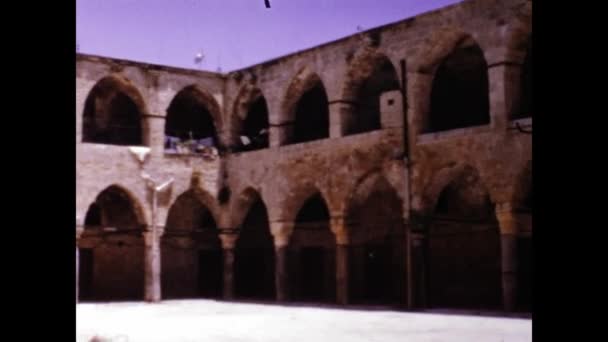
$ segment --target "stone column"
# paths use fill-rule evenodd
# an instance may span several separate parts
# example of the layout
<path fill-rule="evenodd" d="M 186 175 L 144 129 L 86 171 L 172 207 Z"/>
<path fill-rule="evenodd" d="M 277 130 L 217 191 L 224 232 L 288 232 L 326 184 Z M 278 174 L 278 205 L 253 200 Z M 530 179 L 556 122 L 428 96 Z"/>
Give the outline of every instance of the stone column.
<path fill-rule="evenodd" d="M 230 300 L 234 299 L 234 270 L 235 248 L 236 242 L 239 236 L 234 233 L 221 233 L 220 236 L 223 252 L 223 298 L 226 300 Z"/>
<path fill-rule="evenodd" d="M 428 306 L 427 281 L 426 248 L 428 242 L 421 223 L 416 223 L 410 222 L 407 226 L 406 230 L 407 238 L 407 255 L 406 259 L 407 267 L 407 307 L 411 309 L 416 308 L 423 308 Z"/>
<path fill-rule="evenodd" d="M 342 137 L 346 135 L 352 119 L 354 108 L 354 101 L 338 100 L 329 102 L 329 110 L 330 138 L 337 138 Z"/>
<path fill-rule="evenodd" d="M 293 223 L 289 222 L 271 222 L 270 225 L 272 236 L 273 234 L 275 249 L 275 276 L 276 296 L 276 300 L 283 303 L 289 299 L 289 288 L 288 265 L 288 245 L 290 236 L 293 230 Z"/>
<path fill-rule="evenodd" d="M 506 129 L 509 121 L 512 116 L 520 108 L 520 93 L 521 63 L 503 61 L 495 63 L 488 68 L 489 94 L 491 121 L 492 127 L 502 130 Z"/>
<path fill-rule="evenodd" d="M 151 155 L 158 156 L 164 155 L 164 144 L 165 136 L 164 132 L 165 124 L 165 119 L 164 115 L 156 114 L 147 114 L 142 117 L 142 137 L 144 145 L 150 147 Z"/>
<path fill-rule="evenodd" d="M 428 74 L 417 72 L 412 72 L 407 74 L 407 102 L 408 106 L 406 119 L 407 119 L 409 143 L 412 147 L 415 143 L 417 135 L 428 131 L 429 127 L 430 104 L 431 104 L 430 98 L 434 76 L 432 74 Z"/>
<path fill-rule="evenodd" d="M 336 298 L 338 304 L 347 305 L 349 300 L 349 259 L 350 241 L 344 218 L 331 218 L 331 229 L 336 237 Z"/>
<path fill-rule="evenodd" d="M 79 298 L 79 246 L 78 248 L 79 241 L 83 231 L 83 227 L 77 227 L 76 230 L 76 301 L 78 304 Z"/>
<path fill-rule="evenodd" d="M 517 254 L 517 243 L 518 233 L 520 229 L 520 224 L 518 216 L 513 210 L 510 204 L 504 204 L 496 206 L 496 213 L 499 224 L 501 240 L 501 261 L 502 283 L 502 288 L 503 306 L 506 311 L 513 311 L 516 307 L 518 288 L 517 289 L 518 279 L 518 272 L 517 265 L 518 261 Z"/>
<path fill-rule="evenodd" d="M 269 127 L 269 145 L 272 149 L 272 147 L 277 147 L 285 145 L 289 139 L 293 136 L 293 122 L 285 122 L 287 123 L 275 124 L 271 124 Z"/>
<path fill-rule="evenodd" d="M 159 302 L 161 299 L 161 262 L 160 243 L 161 237 L 164 232 L 165 231 L 158 226 L 156 232 L 149 230 L 143 232 L 145 245 L 144 248 L 144 261 L 145 265 L 144 284 L 144 300 L 148 302 Z"/>

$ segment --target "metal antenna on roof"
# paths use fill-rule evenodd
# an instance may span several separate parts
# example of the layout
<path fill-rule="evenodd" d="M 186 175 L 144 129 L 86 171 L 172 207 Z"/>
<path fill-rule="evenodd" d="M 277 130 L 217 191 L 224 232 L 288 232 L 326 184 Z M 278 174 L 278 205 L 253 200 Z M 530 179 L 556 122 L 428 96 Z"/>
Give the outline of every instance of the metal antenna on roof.
<path fill-rule="evenodd" d="M 199 68 L 200 70 L 202 67 L 202 62 L 204 61 L 205 57 L 205 56 L 202 51 L 200 51 L 195 55 L 194 62 Z"/>

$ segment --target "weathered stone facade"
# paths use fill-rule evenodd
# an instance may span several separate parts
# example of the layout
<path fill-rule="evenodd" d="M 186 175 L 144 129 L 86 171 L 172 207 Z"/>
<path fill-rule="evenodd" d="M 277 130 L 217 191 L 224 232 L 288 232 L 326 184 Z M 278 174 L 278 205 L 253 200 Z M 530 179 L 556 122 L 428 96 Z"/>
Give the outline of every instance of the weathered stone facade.
<path fill-rule="evenodd" d="M 265 298 L 302 301 L 379 303 L 413 307 L 528 307 L 528 272 L 531 225 L 531 135 L 517 128 L 532 129 L 531 113 L 522 113 L 522 65 L 531 51 L 531 0 L 470 0 L 224 75 L 85 55 L 77 55 L 76 139 L 77 151 L 77 237 L 83 271 L 82 249 L 88 249 L 85 291 L 94 299 L 131 298 L 161 299 L 148 282 L 163 282 L 163 291 L 177 297 L 211 296 Z M 472 54 L 479 47 L 483 95 L 487 97 L 487 123 L 435 130 L 432 115 L 439 73 L 456 50 Z M 184 88 L 209 117 L 217 133 L 219 155 L 171 154 L 165 152 L 165 127 L 168 108 Z M 148 160 L 139 163 L 126 144 L 95 143 L 88 138 L 84 126 L 99 124 L 103 115 L 84 114 L 106 112 L 115 92 L 128 96 L 132 112 L 140 114 L 141 144 L 151 149 Z M 328 117 L 325 138 L 296 143 L 300 119 L 300 99 L 313 88 L 324 93 Z M 270 146 L 244 152 L 237 147 L 249 109 L 261 96 L 265 99 Z M 162 192 L 152 213 L 152 194 L 140 176 L 142 168 L 156 179 L 175 179 L 168 193 Z M 361 88 L 377 89 L 370 104 L 379 103 L 379 118 L 360 120 Z M 314 220 L 312 229 L 299 215 L 308 200 L 318 194 L 327 212 Z M 99 203 L 113 196 L 128 198 L 131 218 L 119 219 L 118 211 Z M 161 267 L 145 266 L 144 251 L 154 244 L 162 256 Z M 244 242 L 238 240 L 250 221 L 259 230 Z M 381 68 L 389 76 L 376 78 L 378 86 L 365 82 Z M 466 70 L 466 60 L 454 62 L 453 70 Z M 145 237 L 152 229 L 154 219 L 159 239 Z M 91 204 L 98 202 L 100 217 L 94 220 Z M 369 131 L 359 129 L 374 120 L 380 120 Z M 249 209 L 261 202 L 259 218 Z M 451 116 L 468 116 L 467 112 L 454 111 Z M 248 281 L 260 291 L 247 291 Z M 323 285 L 306 280 L 318 276 Z M 86 230 L 89 226 L 117 228 Z M 143 275 L 160 271 L 156 278 Z M 251 249 L 239 252 L 240 244 Z M 476 303 L 475 294 L 485 298 Z M 196 231 L 199 226 L 213 230 Z M 124 131 L 108 131 L 110 136 Z"/>

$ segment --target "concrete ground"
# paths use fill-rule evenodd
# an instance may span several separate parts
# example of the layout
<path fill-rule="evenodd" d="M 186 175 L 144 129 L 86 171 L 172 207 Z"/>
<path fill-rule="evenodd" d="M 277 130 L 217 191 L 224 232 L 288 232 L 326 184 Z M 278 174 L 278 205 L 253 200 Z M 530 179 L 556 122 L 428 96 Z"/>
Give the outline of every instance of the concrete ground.
<path fill-rule="evenodd" d="M 262 341 L 266 342 L 279 341 L 299 342 L 340 341 L 356 342 L 427 341 L 499 342 L 532 341 L 532 321 L 528 318 L 505 318 L 436 313 L 414 313 L 378 310 L 361 310 L 312 307 L 220 302 L 211 300 L 170 300 L 155 304 L 136 302 L 112 303 L 77 303 L 77 341 L 91 341 L 97 335 L 97 341 L 142 342 L 164 341 L 173 342 L 181 341 L 212 342 Z"/>

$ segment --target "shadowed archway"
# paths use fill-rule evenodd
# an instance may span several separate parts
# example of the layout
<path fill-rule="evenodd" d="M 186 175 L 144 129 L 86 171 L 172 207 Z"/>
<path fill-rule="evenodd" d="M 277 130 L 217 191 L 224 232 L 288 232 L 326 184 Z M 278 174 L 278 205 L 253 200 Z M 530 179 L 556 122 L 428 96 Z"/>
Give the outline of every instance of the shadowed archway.
<path fill-rule="evenodd" d="M 501 275 L 501 253 L 500 234 L 493 204 L 476 170 L 466 165 L 441 191 L 428 227 L 428 276 L 429 306 L 433 308 L 490 309 L 500 309 L 502 304 Z"/>
<path fill-rule="evenodd" d="M 350 236 L 350 285 L 349 302 L 356 304 L 393 305 L 398 305 L 404 300 L 403 296 L 405 285 L 405 243 L 403 231 L 403 203 L 394 189 L 384 177 L 376 174 L 368 177 L 360 183 L 351 199 L 347 213 L 347 219 Z"/>
<path fill-rule="evenodd" d="M 102 191 L 88 209 L 84 224 L 84 232 L 79 242 L 79 298 L 81 302 L 92 301 L 108 301 L 139 300 L 143 299 L 144 274 L 143 229 L 145 225 L 141 208 L 126 190 L 116 185 L 112 185 Z"/>
<path fill-rule="evenodd" d="M 308 198 L 300 208 L 296 217 L 294 228 L 288 247 L 288 251 L 290 258 L 290 279 L 292 300 L 298 302 L 321 303 L 335 302 L 335 244 L 335 238 L 330 229 L 329 220 L 329 210 L 321 194 L 317 192 Z"/>
<path fill-rule="evenodd" d="M 142 96 L 129 80 L 119 75 L 113 75 L 101 79 L 91 90 L 86 100 L 83 115 L 83 122 L 82 141 L 86 143 L 94 143 L 116 145 L 143 145 L 144 131 L 143 133 L 142 116 L 147 112 Z"/>
<path fill-rule="evenodd" d="M 221 241 L 218 236 L 216 221 L 211 212 L 200 200 L 193 191 L 189 190 L 178 197 L 170 208 L 164 233 L 161 243 L 161 255 L 162 269 L 161 282 L 163 298 L 171 299 L 178 298 L 222 298 L 222 279 L 223 265 Z"/>
<path fill-rule="evenodd" d="M 239 236 L 235 248 L 235 262 L 234 266 L 235 296 L 238 299 L 253 300 L 275 300 L 275 254 L 273 238 L 270 233 L 269 222 L 266 207 L 264 203 L 257 192 L 253 192 L 250 199 L 252 203 L 248 210 L 244 220 L 241 226 Z"/>
<path fill-rule="evenodd" d="M 430 110 L 426 132 L 435 132 L 480 125 L 490 124 L 489 105 L 489 91 L 488 66 L 481 48 L 471 37 L 465 36 L 454 48 L 436 67 L 430 97 Z"/>

